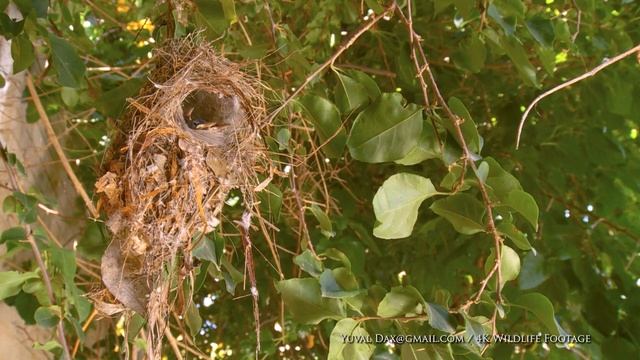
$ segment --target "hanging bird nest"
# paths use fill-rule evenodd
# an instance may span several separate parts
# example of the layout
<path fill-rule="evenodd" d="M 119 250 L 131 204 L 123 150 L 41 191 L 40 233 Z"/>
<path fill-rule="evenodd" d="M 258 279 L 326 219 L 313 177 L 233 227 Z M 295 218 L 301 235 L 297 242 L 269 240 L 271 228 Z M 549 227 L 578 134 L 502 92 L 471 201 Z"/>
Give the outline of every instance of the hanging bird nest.
<path fill-rule="evenodd" d="M 232 188 L 242 191 L 245 214 L 240 224 L 247 233 L 256 192 L 265 185 L 258 180 L 257 174 L 269 172 L 270 167 L 261 135 L 265 119 L 265 102 L 260 81 L 243 71 L 243 67 L 224 58 L 197 34 L 183 39 L 171 41 L 156 52 L 154 57 L 155 67 L 139 96 L 130 100 L 129 110 L 119 129 L 121 133 L 115 139 L 106 162 L 106 171 L 96 184 L 96 190 L 101 196 L 101 204 L 108 218 L 106 224 L 113 235 L 102 261 L 102 278 L 109 295 L 96 299 L 96 307 L 107 314 L 122 310 L 133 310 L 146 316 L 150 334 L 150 347 L 157 346 L 162 336 L 170 307 L 169 292 L 192 272 L 191 249 L 201 236 L 219 225 L 224 202 Z"/>

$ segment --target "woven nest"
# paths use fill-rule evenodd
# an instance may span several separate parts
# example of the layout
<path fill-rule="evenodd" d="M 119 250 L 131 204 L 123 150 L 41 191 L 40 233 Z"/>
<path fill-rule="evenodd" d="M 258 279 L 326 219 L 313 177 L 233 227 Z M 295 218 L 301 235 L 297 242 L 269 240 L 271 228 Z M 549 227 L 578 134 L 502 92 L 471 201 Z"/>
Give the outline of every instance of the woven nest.
<path fill-rule="evenodd" d="M 244 205 L 249 213 L 254 205 L 254 193 L 259 185 L 256 173 L 266 172 L 270 169 L 260 134 L 265 117 L 265 103 L 260 82 L 243 71 L 242 67 L 217 54 L 212 47 L 197 36 L 171 41 L 155 53 L 155 68 L 149 76 L 150 81 L 137 98 L 130 100 L 131 105 L 112 147 L 106 163 L 106 171 L 95 185 L 108 218 L 107 224 L 114 237 L 102 260 L 103 281 L 109 293 L 96 301 L 97 308 L 108 314 L 130 309 L 146 316 L 149 325 L 157 330 L 160 339 L 170 306 L 168 301 L 171 282 L 178 283 L 191 271 L 191 247 L 200 235 L 212 230 L 220 223 L 223 204 L 231 189 L 239 189 L 243 194 Z M 167 278 L 167 268 L 173 269 L 173 278 Z"/>

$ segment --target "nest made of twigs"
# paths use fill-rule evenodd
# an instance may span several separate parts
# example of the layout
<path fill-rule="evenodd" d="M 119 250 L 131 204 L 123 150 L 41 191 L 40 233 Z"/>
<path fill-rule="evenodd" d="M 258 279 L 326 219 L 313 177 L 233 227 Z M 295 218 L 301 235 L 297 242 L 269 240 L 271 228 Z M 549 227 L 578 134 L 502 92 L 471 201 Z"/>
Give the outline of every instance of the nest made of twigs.
<path fill-rule="evenodd" d="M 260 133 L 265 124 L 265 103 L 260 82 L 246 73 L 242 67 L 224 58 L 199 36 L 195 35 L 184 39 L 171 41 L 155 52 L 155 67 L 149 77 L 149 83 L 136 99 L 130 99 L 129 111 L 119 127 L 121 131 L 112 145 L 110 158 L 106 162 L 106 171 L 96 184 L 96 190 L 101 196 L 101 205 L 107 215 L 107 225 L 114 237 L 102 260 L 102 275 L 105 286 L 123 307 L 146 315 L 149 325 L 162 327 L 168 310 L 169 281 L 163 274 L 163 267 L 174 266 L 179 256 L 182 273 L 189 273 L 191 264 L 190 250 L 194 236 L 210 231 L 218 225 L 224 201 L 232 188 L 242 191 L 246 208 L 250 211 L 258 182 L 256 174 L 269 169 Z"/>

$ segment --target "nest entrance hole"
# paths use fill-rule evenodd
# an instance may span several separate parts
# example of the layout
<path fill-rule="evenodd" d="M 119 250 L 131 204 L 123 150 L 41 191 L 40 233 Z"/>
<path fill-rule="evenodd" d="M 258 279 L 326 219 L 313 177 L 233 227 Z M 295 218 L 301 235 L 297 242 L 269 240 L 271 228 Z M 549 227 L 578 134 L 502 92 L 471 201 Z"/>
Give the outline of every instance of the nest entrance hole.
<path fill-rule="evenodd" d="M 241 118 L 241 109 L 239 100 L 237 96 L 203 90 L 195 90 L 190 92 L 182 103 L 182 113 L 184 122 L 191 130 L 206 130 L 214 128 L 221 128 L 236 124 Z"/>

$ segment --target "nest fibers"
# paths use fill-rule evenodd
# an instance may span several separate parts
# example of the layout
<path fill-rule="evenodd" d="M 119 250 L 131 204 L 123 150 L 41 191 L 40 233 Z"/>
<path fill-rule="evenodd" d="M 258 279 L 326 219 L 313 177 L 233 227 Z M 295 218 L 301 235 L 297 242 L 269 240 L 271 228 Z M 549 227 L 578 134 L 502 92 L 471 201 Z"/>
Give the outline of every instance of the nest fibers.
<path fill-rule="evenodd" d="M 248 231 L 255 192 L 267 184 L 259 184 L 256 174 L 270 169 L 260 134 L 265 118 L 265 103 L 259 82 L 242 71 L 241 67 L 216 54 L 210 45 L 196 36 L 172 41 L 156 52 L 155 69 L 150 75 L 150 82 L 136 99 L 130 100 L 132 106 L 121 128 L 123 132 L 114 142 L 106 173 L 95 184 L 108 217 L 107 225 L 114 236 L 102 259 L 103 283 L 119 304 L 107 304 L 104 297 L 96 303 L 97 308 L 108 314 L 127 309 L 146 315 L 149 327 L 151 345 L 157 347 L 166 325 L 166 317 L 170 308 L 169 294 L 191 272 L 191 243 L 219 224 L 222 208 L 229 191 L 234 188 L 242 191 L 246 210 L 240 225 L 241 230 Z M 252 291 L 256 302 L 257 291 Z"/>

